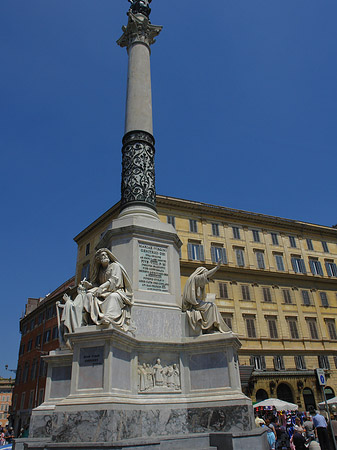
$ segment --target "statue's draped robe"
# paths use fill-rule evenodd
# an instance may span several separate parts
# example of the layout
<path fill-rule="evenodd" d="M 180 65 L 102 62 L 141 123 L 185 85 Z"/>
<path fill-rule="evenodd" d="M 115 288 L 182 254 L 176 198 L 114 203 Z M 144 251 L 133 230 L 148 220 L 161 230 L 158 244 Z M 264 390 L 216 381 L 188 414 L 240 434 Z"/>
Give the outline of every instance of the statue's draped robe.
<path fill-rule="evenodd" d="M 65 303 L 61 319 L 67 332 L 74 332 L 75 329 L 83 325 L 83 313 L 87 313 L 90 316 L 92 323 L 99 325 L 111 323 L 126 331 L 128 330 L 131 314 L 131 308 L 133 301 L 131 283 L 125 270 L 121 264 L 117 262 L 111 262 L 106 269 L 100 268 L 95 284 L 99 286 L 109 281 L 109 286 L 97 297 L 93 295 L 98 287 L 94 287 L 86 292 L 80 292 L 77 296 L 74 301 L 69 300 Z"/>
<path fill-rule="evenodd" d="M 190 325 L 193 330 L 197 331 L 199 327 L 204 330 L 208 330 L 214 327 L 219 331 L 223 333 L 230 331 L 229 327 L 225 323 L 216 305 L 212 302 L 206 302 L 206 291 L 205 287 L 209 282 L 207 277 L 208 271 L 205 267 L 198 267 L 195 271 L 189 278 L 186 283 L 183 294 L 183 310 L 187 313 Z"/>

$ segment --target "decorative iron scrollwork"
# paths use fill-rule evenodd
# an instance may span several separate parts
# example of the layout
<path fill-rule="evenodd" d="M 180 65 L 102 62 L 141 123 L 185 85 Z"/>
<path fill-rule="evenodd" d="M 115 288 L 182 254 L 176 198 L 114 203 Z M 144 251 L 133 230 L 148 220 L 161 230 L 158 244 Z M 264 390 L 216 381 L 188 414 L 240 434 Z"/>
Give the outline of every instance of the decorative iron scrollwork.
<path fill-rule="evenodd" d="M 155 172 L 154 168 L 155 142 L 151 134 L 144 131 L 133 131 L 126 134 L 123 139 L 122 160 L 122 173 L 121 196 L 121 209 L 134 204 L 145 204 L 156 210 Z"/>

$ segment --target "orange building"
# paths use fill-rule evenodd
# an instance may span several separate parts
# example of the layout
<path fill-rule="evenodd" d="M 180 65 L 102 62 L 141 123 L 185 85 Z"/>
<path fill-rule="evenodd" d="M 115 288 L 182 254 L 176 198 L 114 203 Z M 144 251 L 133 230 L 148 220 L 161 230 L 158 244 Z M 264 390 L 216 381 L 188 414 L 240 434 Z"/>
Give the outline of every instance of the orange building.
<path fill-rule="evenodd" d="M 8 417 L 9 417 L 10 410 L 12 399 L 12 394 L 15 380 L 11 378 L 8 379 L 4 378 L 0 378 L 0 427 L 6 427 L 9 423 Z"/>

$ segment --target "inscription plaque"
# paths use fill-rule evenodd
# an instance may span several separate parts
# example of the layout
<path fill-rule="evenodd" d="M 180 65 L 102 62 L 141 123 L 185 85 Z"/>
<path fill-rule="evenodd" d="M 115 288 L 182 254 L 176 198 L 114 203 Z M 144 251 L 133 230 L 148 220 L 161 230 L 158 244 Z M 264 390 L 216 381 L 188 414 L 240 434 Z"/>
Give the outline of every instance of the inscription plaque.
<path fill-rule="evenodd" d="M 99 346 L 101 347 L 95 347 L 81 348 L 80 351 L 80 366 L 92 366 L 99 365 L 103 364 L 103 347 Z"/>
<path fill-rule="evenodd" d="M 168 272 L 167 261 L 167 248 L 162 246 L 155 245 L 144 243 L 139 243 L 139 288 L 145 290 L 163 292 L 169 292 Z"/>

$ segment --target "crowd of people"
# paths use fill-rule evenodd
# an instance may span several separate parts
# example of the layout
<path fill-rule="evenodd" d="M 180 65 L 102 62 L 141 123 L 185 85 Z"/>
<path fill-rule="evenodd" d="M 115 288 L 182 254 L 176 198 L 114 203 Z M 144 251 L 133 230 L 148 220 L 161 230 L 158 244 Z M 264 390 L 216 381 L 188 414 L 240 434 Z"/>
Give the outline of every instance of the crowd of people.
<path fill-rule="evenodd" d="M 9 427 L 6 428 L 0 427 L 0 446 L 6 445 L 7 444 L 11 444 L 13 440 L 14 436 L 14 432 L 13 428 Z"/>
<path fill-rule="evenodd" d="M 266 428 L 268 441 L 270 450 L 305 450 L 314 448 L 324 450 L 335 450 L 332 433 L 337 438 L 337 416 L 330 416 L 332 432 L 325 417 L 317 411 L 312 410 L 307 413 L 292 411 L 279 412 L 271 410 L 256 411 L 255 423 L 257 427 L 261 427 Z"/>

